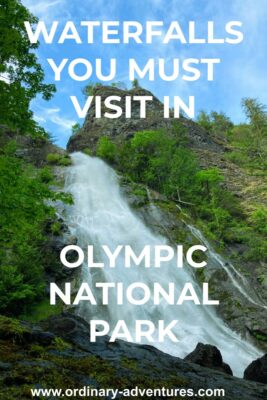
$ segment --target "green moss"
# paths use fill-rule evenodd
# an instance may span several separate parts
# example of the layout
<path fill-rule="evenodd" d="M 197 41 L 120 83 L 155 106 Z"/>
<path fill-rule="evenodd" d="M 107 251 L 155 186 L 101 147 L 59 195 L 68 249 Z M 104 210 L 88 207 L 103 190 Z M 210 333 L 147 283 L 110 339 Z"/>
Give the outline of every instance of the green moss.
<path fill-rule="evenodd" d="M 60 155 L 62 154 L 56 153 L 49 153 L 46 158 L 47 162 L 50 164 L 54 165 L 58 164 L 58 163 L 62 156 Z"/>
<path fill-rule="evenodd" d="M 195 273 L 197 280 L 199 283 L 203 283 L 206 282 L 205 272 L 204 268 L 197 268 L 196 270 L 195 268 Z"/>
<path fill-rule="evenodd" d="M 5 338 L 13 338 L 18 340 L 23 337 L 25 333 L 29 332 L 29 329 L 25 326 L 21 324 L 21 322 L 13 318 L 9 318 L 5 316 L 0 316 L 0 337 Z"/>
<path fill-rule="evenodd" d="M 137 196 L 139 197 L 146 198 L 147 198 L 147 193 L 145 189 L 145 188 L 142 187 L 138 185 L 135 185 L 133 188 L 132 193 Z"/>
<path fill-rule="evenodd" d="M 57 221 L 55 222 L 51 225 L 51 231 L 54 235 L 59 236 L 60 236 L 62 227 L 62 224 Z"/>
<path fill-rule="evenodd" d="M 93 156 L 93 153 L 91 149 L 90 148 L 86 148 L 82 150 L 83 152 L 84 153 L 89 156 Z"/>
<path fill-rule="evenodd" d="M 125 358 L 127 357 L 123 357 L 121 360 L 121 367 L 124 368 L 125 368 L 133 370 L 137 370 L 138 366 L 138 364 L 136 360 Z"/>
<path fill-rule="evenodd" d="M 264 284 L 267 279 L 267 278 L 265 274 L 263 274 L 259 276 L 258 275 L 257 279 L 260 284 Z"/>
<path fill-rule="evenodd" d="M 58 163 L 61 166 L 68 166 L 72 165 L 72 161 L 70 157 L 69 156 L 65 156 L 61 158 Z"/>
<path fill-rule="evenodd" d="M 48 163 L 52 165 L 67 166 L 71 165 L 72 163 L 71 159 L 68 155 L 64 155 L 57 153 L 49 153 L 46 158 Z"/>
<path fill-rule="evenodd" d="M 36 344 L 32 344 L 29 349 L 28 352 L 31 357 L 38 357 L 36 358 L 41 359 L 45 357 L 47 350 L 43 346 Z"/>
<path fill-rule="evenodd" d="M 64 351 L 72 348 L 72 346 L 61 338 L 60 337 L 56 337 L 53 344 L 56 349 L 56 350 L 60 351 Z"/>
<path fill-rule="evenodd" d="M 254 335 L 256 339 L 263 342 L 267 342 L 267 336 L 266 334 L 256 333 Z"/>

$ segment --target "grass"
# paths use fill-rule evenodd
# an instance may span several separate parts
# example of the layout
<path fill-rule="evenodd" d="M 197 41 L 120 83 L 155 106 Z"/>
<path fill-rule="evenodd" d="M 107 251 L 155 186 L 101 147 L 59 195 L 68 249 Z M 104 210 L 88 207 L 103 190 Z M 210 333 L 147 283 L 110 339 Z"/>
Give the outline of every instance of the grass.
<path fill-rule="evenodd" d="M 38 322 L 47 318 L 53 315 L 56 315 L 61 313 L 63 308 L 63 304 L 50 305 L 49 301 L 50 300 L 46 298 L 41 301 L 32 307 L 31 312 L 24 315 L 20 315 L 20 318 L 26 321 L 31 322 Z"/>

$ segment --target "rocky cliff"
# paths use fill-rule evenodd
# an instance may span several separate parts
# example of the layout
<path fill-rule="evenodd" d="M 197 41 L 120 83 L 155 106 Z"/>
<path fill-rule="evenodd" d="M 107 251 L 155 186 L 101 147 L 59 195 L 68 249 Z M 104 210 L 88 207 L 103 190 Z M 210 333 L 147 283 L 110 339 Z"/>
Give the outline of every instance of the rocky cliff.
<path fill-rule="evenodd" d="M 121 97 L 121 104 L 123 111 L 121 118 L 112 119 L 106 118 L 95 118 L 95 108 L 93 103 L 86 117 L 83 128 L 70 138 L 67 147 L 68 152 L 81 151 L 87 148 L 94 150 L 98 141 L 101 136 L 106 136 L 118 143 L 130 139 L 136 131 L 164 129 L 170 130 L 174 121 L 173 117 L 169 119 L 163 117 L 163 107 L 161 102 L 150 92 L 142 88 L 134 88 L 130 90 L 122 90 L 114 87 L 106 86 L 102 86 L 95 89 L 94 95 L 101 96 L 102 114 L 106 111 L 104 103 L 105 99 L 109 96 L 117 96 Z M 185 118 L 181 118 L 182 122 L 187 129 L 190 145 L 197 149 L 205 149 L 209 148 L 219 153 L 222 151 L 221 146 L 211 139 L 205 131 L 192 121 Z M 139 102 L 133 100 L 132 109 L 132 117 L 129 119 L 125 118 L 124 111 L 125 111 L 125 96 L 152 96 L 154 100 L 148 103 L 146 118 L 140 120 L 139 113 Z"/>

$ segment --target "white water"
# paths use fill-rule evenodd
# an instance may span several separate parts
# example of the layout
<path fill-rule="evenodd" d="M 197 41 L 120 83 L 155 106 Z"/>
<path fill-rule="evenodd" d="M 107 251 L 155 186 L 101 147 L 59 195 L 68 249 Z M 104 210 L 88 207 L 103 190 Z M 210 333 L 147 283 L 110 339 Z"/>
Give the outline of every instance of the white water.
<path fill-rule="evenodd" d="M 200 231 L 196 228 L 190 225 L 187 225 L 191 232 L 199 241 L 201 243 L 208 249 L 208 256 L 211 261 L 219 268 L 223 268 L 227 274 L 231 281 L 233 285 L 249 302 L 262 308 L 267 309 L 267 306 L 263 302 L 258 296 L 254 290 L 249 286 L 249 282 L 247 280 L 233 265 L 230 261 L 226 261 L 217 253 L 215 251 L 208 241 L 204 237 Z M 252 291 L 253 297 L 248 293 Z"/>
<path fill-rule="evenodd" d="M 67 222 L 73 234 L 77 236 L 79 246 L 86 248 L 88 244 L 93 244 L 96 250 L 105 244 L 111 249 L 115 249 L 119 245 L 130 245 L 137 254 L 147 245 L 167 244 L 167 239 L 151 232 L 130 208 L 121 193 L 115 172 L 99 159 L 90 157 L 80 153 L 72 154 L 73 166 L 68 168 L 66 174 L 66 188 L 74 197 L 74 206 L 69 206 L 67 214 Z M 213 344 L 219 348 L 225 362 L 229 363 L 235 375 L 242 376 L 245 367 L 253 360 L 260 356 L 260 352 L 229 329 L 216 315 L 213 308 L 205 306 L 197 306 L 188 301 L 179 306 L 168 305 L 163 300 L 160 305 L 156 306 L 151 303 L 143 306 L 134 306 L 128 303 L 120 306 L 114 301 L 110 302 L 108 306 L 94 306 L 83 303 L 79 311 L 86 319 L 105 319 L 113 327 L 120 318 L 125 320 L 131 332 L 135 330 L 135 320 L 140 319 L 150 320 L 155 323 L 162 318 L 167 324 L 173 320 L 179 320 L 175 334 L 179 339 L 179 343 L 174 343 L 167 339 L 164 343 L 153 343 L 156 347 L 165 352 L 183 358 L 194 349 L 198 342 Z M 169 282 L 175 282 L 177 289 L 177 296 L 186 282 L 194 282 L 189 266 L 179 270 L 171 263 L 166 263 L 164 267 L 159 269 L 139 267 L 125 268 L 122 257 L 114 268 L 90 269 L 84 264 L 82 271 L 82 281 L 87 281 L 94 287 L 94 282 L 123 282 L 126 287 L 134 282 L 143 282 L 149 286 L 154 282 L 158 282 L 165 288 Z"/>

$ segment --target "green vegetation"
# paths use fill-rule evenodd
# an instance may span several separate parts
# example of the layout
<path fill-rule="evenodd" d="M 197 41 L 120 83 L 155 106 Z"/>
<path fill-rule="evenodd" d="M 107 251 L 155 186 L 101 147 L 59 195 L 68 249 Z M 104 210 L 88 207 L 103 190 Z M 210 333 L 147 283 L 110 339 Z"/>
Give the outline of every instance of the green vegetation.
<path fill-rule="evenodd" d="M 202 127 L 214 137 L 220 138 L 227 142 L 231 151 L 228 153 L 227 158 L 240 166 L 253 171 L 266 169 L 267 149 L 267 118 L 266 107 L 260 103 L 257 99 L 249 98 L 243 98 L 241 104 L 248 122 L 247 124 L 234 125 L 224 113 L 220 113 L 212 112 L 209 114 L 203 111 L 199 115 L 197 121 Z"/>
<path fill-rule="evenodd" d="M 61 226 L 56 220 L 55 211 L 51 205 L 53 200 L 71 201 L 70 196 L 54 192 L 49 188 L 54 182 L 53 165 L 69 166 L 71 162 L 70 157 L 56 153 L 49 154 L 47 158 L 47 165 L 43 168 L 37 168 L 18 156 L 16 141 L 24 143 L 19 136 L 30 136 L 35 138 L 24 142 L 33 143 L 33 147 L 51 146 L 49 142 L 49 134 L 33 120 L 33 114 L 30 108 L 30 102 L 40 93 L 46 101 L 50 99 L 55 89 L 54 85 L 44 84 L 45 75 L 42 67 L 38 62 L 35 51 L 39 44 L 30 44 L 24 25 L 24 20 L 34 24 L 38 21 L 18 0 L 2 0 L 0 10 L 0 46 L 1 50 L 0 65 L 0 79 L 0 124 L 5 126 L 1 128 L 0 169 L 0 201 L 1 205 L 0 224 L 0 312 L 9 315 L 18 315 L 32 311 L 38 303 L 42 309 L 41 313 L 45 314 L 42 301 L 45 296 L 45 272 L 55 269 L 56 261 L 48 243 L 49 239 L 48 234 L 60 235 Z M 15 326 L 2 319 L 0 323 L 8 331 Z M 48 221 L 51 229 L 47 231 Z M 14 142 L 9 139 L 14 136 Z"/>
<path fill-rule="evenodd" d="M 220 138 L 218 137 L 224 138 L 234 125 L 231 121 L 224 113 L 220 113 L 213 111 L 209 114 L 204 111 L 200 111 L 199 115 L 198 116 L 197 121 L 199 124 L 201 126 L 212 135 L 215 137 Z"/>
<path fill-rule="evenodd" d="M 103 86 L 102 83 L 98 82 L 94 83 L 95 82 L 90 82 L 82 89 L 82 93 L 83 93 L 85 97 L 91 96 L 95 95 L 94 94 L 95 89 Z"/>
<path fill-rule="evenodd" d="M 139 87 L 139 83 L 138 79 L 135 78 L 132 82 L 132 88 L 138 88 Z"/>
<path fill-rule="evenodd" d="M 81 125 L 79 123 L 75 123 L 72 127 L 72 135 L 74 135 L 78 133 L 81 128 Z"/>
<path fill-rule="evenodd" d="M 43 183 L 52 183 L 54 179 L 54 176 L 51 167 L 46 166 L 40 170 L 40 178 Z"/>
<path fill-rule="evenodd" d="M 11 141 L 0 153 L 0 197 L 1 206 L 0 225 L 0 243 L 1 247 L 0 254 L 1 265 L 0 274 L 0 309 L 1 313 L 17 314 L 23 311 L 30 305 L 44 295 L 44 270 L 47 263 L 45 247 L 47 239 L 44 234 L 45 221 L 50 218 L 54 218 L 55 214 L 54 209 L 46 204 L 45 200 L 61 198 L 65 201 L 65 197 L 51 191 L 48 186 L 50 170 L 39 170 L 19 159 L 15 155 L 16 145 Z M 59 229 L 55 222 L 52 226 L 56 234 Z"/>
<path fill-rule="evenodd" d="M 83 152 L 84 153 L 89 156 L 92 156 L 93 154 L 92 150 L 90 148 L 86 148 L 82 150 Z"/>
<path fill-rule="evenodd" d="M 37 94 L 41 94 L 45 100 L 49 100 L 55 90 L 55 85 L 44 84 L 44 72 L 37 60 L 37 57 L 34 51 L 39 45 L 30 43 L 24 26 L 24 21 L 28 21 L 32 24 L 37 23 L 37 18 L 32 15 L 18 0 L 2 0 L 0 10 L 0 46 L 1 50 L 0 65 L 0 75 L 6 79 L 0 81 L 0 123 L 8 126 L 13 129 L 18 129 L 20 133 L 24 134 L 41 135 L 47 135 L 43 129 L 39 127 L 33 119 L 33 114 L 29 107 L 31 101 Z"/>
<path fill-rule="evenodd" d="M 71 165 L 71 159 L 68 155 L 56 153 L 51 153 L 47 155 L 47 161 L 50 165 L 67 166 Z"/>
<path fill-rule="evenodd" d="M 103 137 L 100 138 L 98 142 L 96 153 L 97 156 L 102 158 L 111 163 L 115 162 L 116 156 L 117 156 L 116 147 L 110 140 L 108 137 L 103 136 Z"/>
<path fill-rule="evenodd" d="M 226 193 L 220 185 L 223 179 L 218 170 L 214 168 L 206 170 L 200 170 L 195 155 L 189 148 L 185 146 L 185 133 L 182 125 L 176 125 L 171 133 L 167 133 L 164 131 L 151 131 L 137 132 L 131 140 L 117 148 L 107 137 L 102 137 L 99 141 L 97 155 L 103 157 L 107 162 L 115 163 L 119 170 L 128 175 L 133 181 L 142 183 L 167 196 L 171 199 L 190 208 L 191 212 L 197 217 L 205 219 L 208 223 L 211 231 L 222 237 L 225 225 L 229 221 L 231 216 L 229 208 L 233 208 L 233 200 L 230 193 Z M 219 205 L 223 202 L 225 203 L 224 209 Z"/>
<path fill-rule="evenodd" d="M 31 322 L 36 323 L 49 317 L 53 315 L 56 315 L 61 313 L 63 309 L 63 305 L 59 303 L 55 305 L 50 305 L 49 298 L 50 297 L 46 296 L 40 301 L 39 301 L 31 306 L 28 311 L 26 308 L 26 312 L 26 313 L 19 316 L 23 320 Z"/>
<path fill-rule="evenodd" d="M 247 218 L 242 209 L 240 200 L 225 188 L 224 177 L 218 168 L 201 169 L 194 153 L 187 144 L 186 131 L 182 124 L 176 123 L 171 132 L 162 131 L 149 131 L 137 132 L 132 139 L 119 145 L 115 145 L 108 137 L 100 137 L 97 148 L 97 154 L 115 167 L 133 182 L 140 183 L 163 194 L 183 207 L 186 207 L 188 212 L 199 225 L 205 234 L 216 242 L 218 246 L 224 246 L 228 243 L 243 243 L 247 245 L 247 250 L 244 255 L 245 260 L 263 260 L 267 254 L 266 243 L 263 235 L 266 231 L 266 212 L 263 207 L 258 208 Z"/>
<path fill-rule="evenodd" d="M 92 387 L 117 388 L 121 390 L 138 386 L 142 388 L 153 388 L 164 387 L 169 388 L 182 387 L 191 387 L 188 379 L 182 374 L 177 373 L 177 367 L 174 373 L 171 367 L 165 377 L 160 367 L 156 364 L 152 366 L 149 360 L 144 360 L 141 366 L 137 359 L 124 356 L 119 357 L 115 360 L 108 360 L 85 352 L 60 337 L 56 337 L 46 344 L 31 336 L 31 331 L 17 320 L 4 317 L 0 317 L 0 329 L 1 337 L 0 356 L 2 363 L 8 363 L 12 365 L 8 373 L 8 379 L 1 379 L 0 397 L 9 400 L 16 398 L 27 400 L 30 396 L 30 389 L 38 384 L 43 388 L 57 387 L 63 389 L 80 387 L 82 382 L 90 381 Z M 77 398 L 72 395 L 71 399 Z"/>

